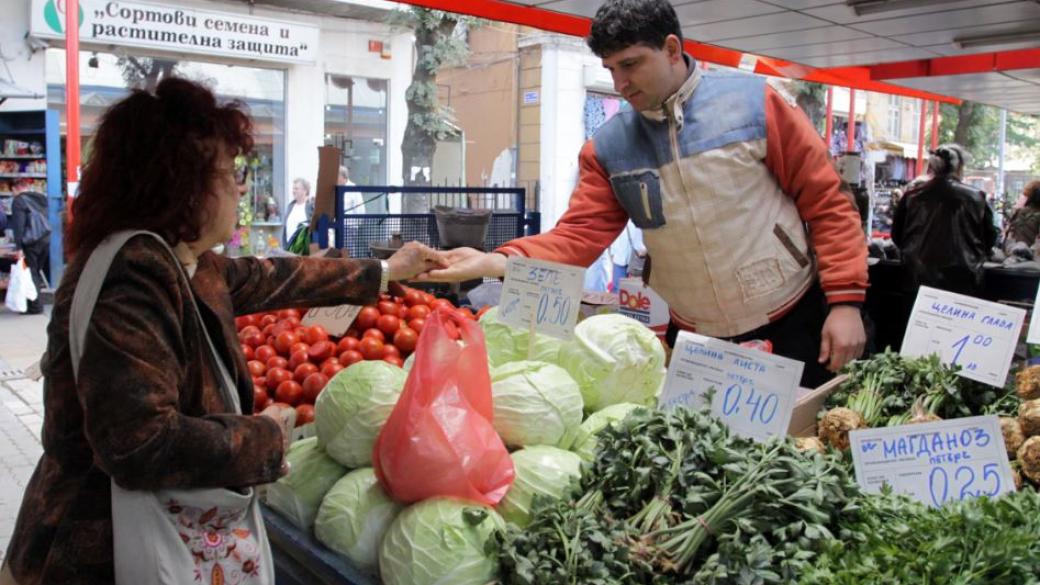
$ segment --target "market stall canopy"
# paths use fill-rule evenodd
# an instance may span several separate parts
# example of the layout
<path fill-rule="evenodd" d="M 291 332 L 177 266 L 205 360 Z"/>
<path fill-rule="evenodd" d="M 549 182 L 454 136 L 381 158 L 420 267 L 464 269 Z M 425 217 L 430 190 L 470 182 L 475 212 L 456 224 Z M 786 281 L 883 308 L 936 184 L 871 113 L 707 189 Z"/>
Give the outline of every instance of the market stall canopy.
<path fill-rule="evenodd" d="M 21 98 L 32 99 L 37 99 L 43 97 L 43 95 L 16 85 L 12 82 L 0 78 L 0 104 L 9 99 Z"/>
<path fill-rule="evenodd" d="M 755 72 L 947 102 L 968 99 L 1033 114 L 1040 114 L 1040 0 L 673 0 L 687 43 L 687 49 L 698 58 Z M 402 0 L 402 2 L 468 14 L 570 34 L 584 35 L 601 0 Z M 915 63 L 917 76 L 895 75 L 884 67 L 891 63 Z M 965 56 L 977 58 L 976 62 L 948 61 L 943 60 Z"/>

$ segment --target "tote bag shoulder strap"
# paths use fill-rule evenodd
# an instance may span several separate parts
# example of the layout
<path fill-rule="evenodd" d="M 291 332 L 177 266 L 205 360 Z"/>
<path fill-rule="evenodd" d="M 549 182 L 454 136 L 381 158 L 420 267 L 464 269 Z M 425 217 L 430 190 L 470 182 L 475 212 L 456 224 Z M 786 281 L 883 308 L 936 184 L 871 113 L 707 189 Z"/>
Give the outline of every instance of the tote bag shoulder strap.
<path fill-rule="evenodd" d="M 190 280 L 170 247 L 159 235 L 149 231 L 139 230 L 125 230 L 108 235 L 92 252 L 82 271 L 73 296 L 69 320 L 70 352 L 74 376 L 78 378 L 79 364 L 83 351 L 88 326 L 101 289 L 115 256 L 130 239 L 138 235 L 148 235 L 159 241 L 175 261 L 178 270 L 190 290 Z M 234 413 L 241 413 L 240 402 L 234 381 L 218 352 L 203 321 L 193 294 L 188 296 L 194 313 L 205 338 L 208 348 L 207 354 L 217 374 L 222 398 L 226 404 L 231 405 Z"/>

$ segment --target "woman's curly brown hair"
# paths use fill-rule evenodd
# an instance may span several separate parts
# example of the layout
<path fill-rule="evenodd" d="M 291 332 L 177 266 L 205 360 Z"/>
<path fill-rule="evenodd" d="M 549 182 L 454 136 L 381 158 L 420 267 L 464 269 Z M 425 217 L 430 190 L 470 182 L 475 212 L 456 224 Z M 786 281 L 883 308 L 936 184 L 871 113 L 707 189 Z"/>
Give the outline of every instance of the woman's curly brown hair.
<path fill-rule="evenodd" d="M 113 232 L 129 229 L 151 230 L 161 235 L 172 245 L 199 239 L 208 199 L 214 196 L 212 186 L 219 173 L 218 166 L 222 150 L 236 157 L 253 149 L 252 124 L 240 101 L 219 105 L 212 91 L 197 83 L 173 76 L 160 82 L 154 92 L 136 90 L 105 112 L 94 138 L 90 156 L 83 170 L 78 195 L 73 203 L 71 224 L 66 242 L 68 254 L 91 249 Z"/>

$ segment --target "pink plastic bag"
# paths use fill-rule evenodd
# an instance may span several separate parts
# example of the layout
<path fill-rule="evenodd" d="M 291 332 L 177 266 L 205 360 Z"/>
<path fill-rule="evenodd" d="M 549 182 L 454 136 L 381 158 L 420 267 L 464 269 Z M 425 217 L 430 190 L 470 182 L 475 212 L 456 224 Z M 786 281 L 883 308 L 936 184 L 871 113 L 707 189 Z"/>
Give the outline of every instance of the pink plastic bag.
<path fill-rule="evenodd" d="M 503 498 L 513 482 L 515 473 L 509 453 L 491 423 L 493 412 L 490 379 L 483 333 L 475 322 L 450 311 L 437 310 L 428 317 L 415 353 L 415 362 L 409 374 L 403 392 L 378 437 L 373 452 L 374 469 L 381 485 L 397 502 L 410 503 L 437 496 L 452 496 L 494 506 Z"/>

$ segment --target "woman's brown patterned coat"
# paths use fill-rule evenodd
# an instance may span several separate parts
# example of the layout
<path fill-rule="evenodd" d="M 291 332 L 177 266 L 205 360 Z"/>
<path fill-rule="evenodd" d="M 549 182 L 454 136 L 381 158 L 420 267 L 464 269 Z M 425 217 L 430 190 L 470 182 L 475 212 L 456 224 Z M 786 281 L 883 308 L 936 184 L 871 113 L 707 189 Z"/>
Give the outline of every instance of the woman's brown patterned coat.
<path fill-rule="evenodd" d="M 69 268 L 57 293 L 49 329 L 48 349 L 43 363 L 45 415 L 42 437 L 44 453 L 27 488 L 6 558 L 19 585 L 113 583 L 110 477 L 127 489 L 234 487 L 267 483 L 277 478 L 284 450 L 278 423 L 266 417 L 219 414 L 231 410 L 221 400 L 206 354 L 207 350 L 174 259 L 153 238 L 137 236 L 116 256 L 101 292 L 86 337 L 77 385 L 73 379 L 68 343 L 68 319 L 73 292 L 87 255 L 81 254 Z M 191 285 L 210 334 L 237 381 L 243 413 L 253 410 L 252 384 L 233 324 L 234 315 L 289 307 L 371 302 L 377 295 L 381 270 L 377 261 L 315 258 L 230 259 L 208 252 L 200 257 Z"/>

